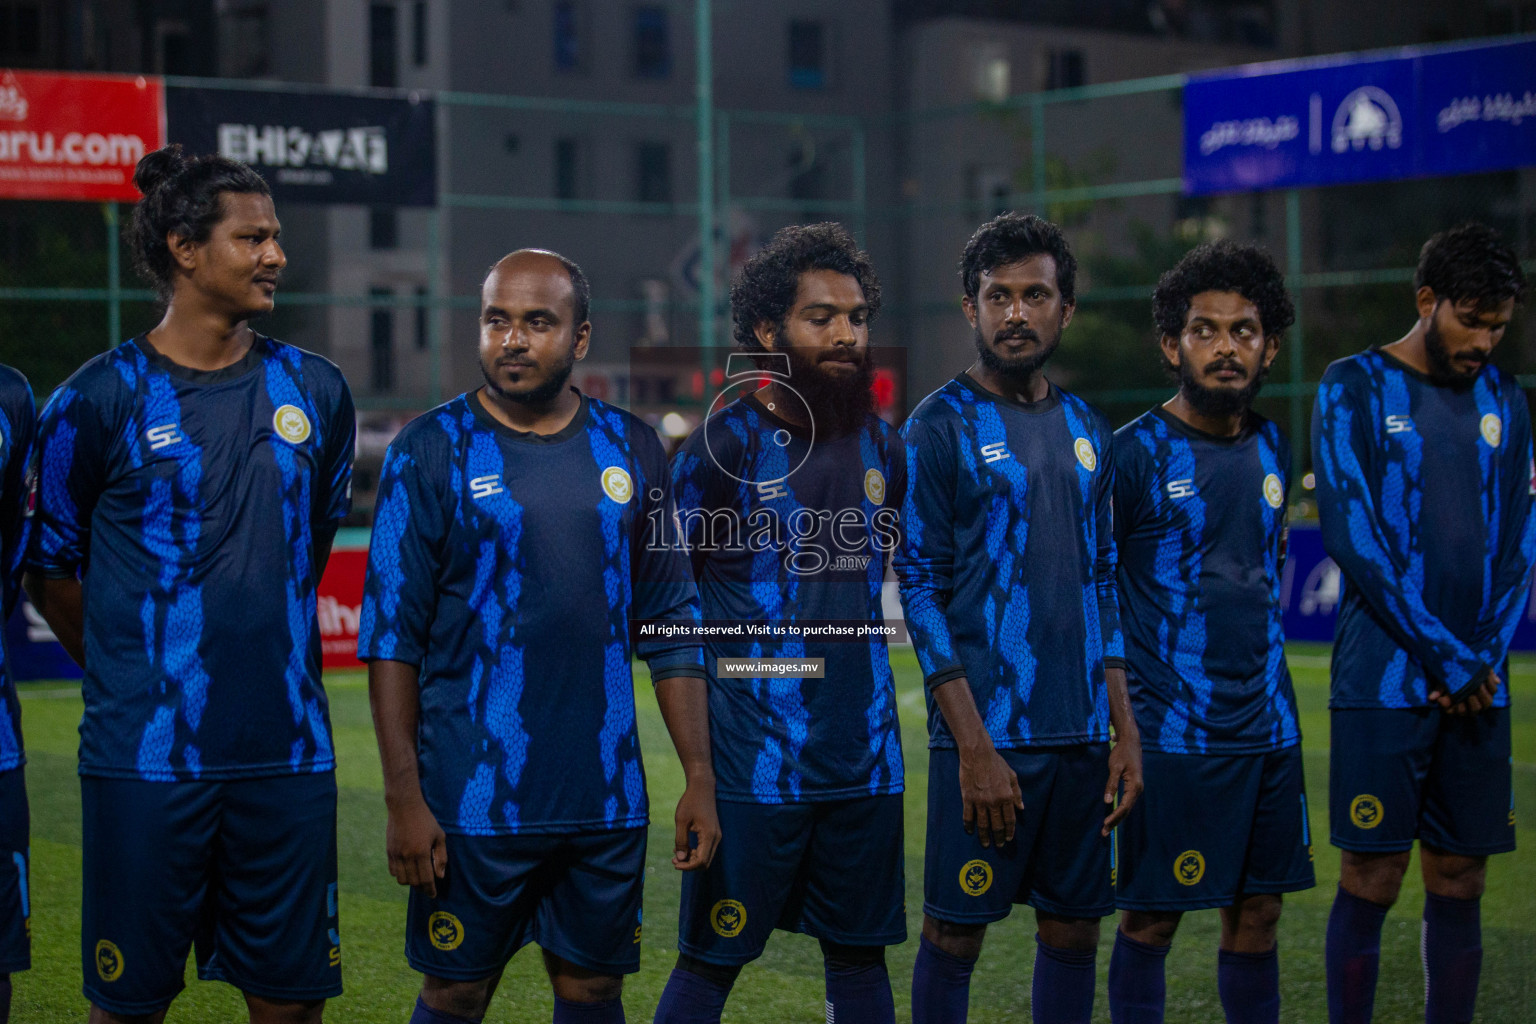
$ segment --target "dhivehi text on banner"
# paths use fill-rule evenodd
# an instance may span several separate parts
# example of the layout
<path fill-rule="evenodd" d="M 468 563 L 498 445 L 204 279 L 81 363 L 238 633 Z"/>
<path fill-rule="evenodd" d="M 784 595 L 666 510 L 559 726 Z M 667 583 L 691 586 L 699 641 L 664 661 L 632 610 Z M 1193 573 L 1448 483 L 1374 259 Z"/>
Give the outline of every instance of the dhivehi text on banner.
<path fill-rule="evenodd" d="M 1396 51 L 1388 55 L 1353 55 L 1252 65 L 1189 77 L 1184 89 L 1185 193 L 1197 194 L 1487 172 L 1536 165 L 1536 37 L 1504 42 Z"/>
<path fill-rule="evenodd" d="M 160 80 L 141 76 L 89 75 L 0 70 L 0 199 L 134 201 L 140 197 L 131 182 L 138 159 L 163 145 L 164 123 Z"/>
<path fill-rule="evenodd" d="M 403 98 L 300 92 L 171 87 L 166 88 L 167 138 L 195 153 L 216 153 L 251 164 L 270 183 L 275 200 L 284 201 L 410 206 L 430 206 L 436 203 L 434 102 L 420 96 Z"/>

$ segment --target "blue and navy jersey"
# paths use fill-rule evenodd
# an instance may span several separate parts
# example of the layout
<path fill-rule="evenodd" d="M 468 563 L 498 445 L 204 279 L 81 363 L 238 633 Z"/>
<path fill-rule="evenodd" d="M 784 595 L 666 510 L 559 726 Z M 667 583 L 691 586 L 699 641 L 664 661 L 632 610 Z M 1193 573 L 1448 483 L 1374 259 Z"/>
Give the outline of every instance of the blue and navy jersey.
<path fill-rule="evenodd" d="M 0 773 L 24 764 L 19 707 L 4 637 L 4 624 L 12 612 L 19 590 L 22 565 L 30 521 L 27 515 L 28 491 L 27 475 L 36 429 L 36 417 L 33 396 L 25 376 L 7 366 L 0 365 Z"/>
<path fill-rule="evenodd" d="M 1124 665 L 1117 603 L 1112 515 L 1112 432 L 1104 414 L 1053 384 L 1042 401 L 1022 404 L 987 392 L 966 373 L 924 399 L 903 427 L 910 479 L 902 516 L 903 542 L 895 561 L 908 626 L 929 689 L 964 675 L 980 715 L 997 748 L 1104 742 L 1110 737 L 1105 664 Z M 955 741 L 929 694 L 930 747 L 953 747 Z"/>
<path fill-rule="evenodd" d="M 229 779 L 331 770 L 334 763 L 327 699 L 321 684 L 316 545 L 348 513 L 356 426 L 352 400 L 340 371 L 327 360 L 260 335 L 241 362 L 209 373 L 177 366 L 139 337 L 90 360 L 53 394 L 42 413 L 37 452 L 36 511 L 27 564 L 46 577 L 83 579 L 85 651 L 80 756 L 81 774 L 157 781 Z"/>
<path fill-rule="evenodd" d="M 1312 425 L 1318 503 L 1325 547 L 1342 571 L 1343 581 L 1332 661 L 1331 706 L 1337 708 L 1403 708 L 1423 705 L 1431 688 L 1455 694 L 1493 669 L 1504 679 L 1494 704 L 1508 706 L 1507 650 L 1526 600 L 1536 545 L 1531 493 L 1536 484 L 1529 415 L 1524 395 L 1515 380 L 1488 365 L 1468 387 L 1441 386 L 1379 349 L 1331 363 L 1320 384 Z"/>
<path fill-rule="evenodd" d="M 358 642 L 359 658 L 405 662 L 419 669 L 418 765 L 424 798 L 445 831 L 469 835 L 561 833 L 629 828 L 648 824 L 648 805 L 636 724 L 630 619 L 698 623 L 698 596 L 683 553 L 657 532 L 673 515 L 665 451 L 652 428 L 626 412 L 585 397 L 569 426 L 554 435 L 521 434 L 496 421 L 472 392 L 430 411 L 406 425 L 386 453 L 372 534 Z M 686 639 L 641 641 L 637 653 L 649 663 L 652 679 L 704 675 L 699 644 Z"/>
<path fill-rule="evenodd" d="M 1290 481 L 1290 445 L 1276 423 L 1251 413 L 1242 434 L 1227 439 L 1202 432 L 1157 407 L 1116 432 L 1114 501 L 1120 612 L 1132 701 L 1144 748 L 1172 753 L 1229 754 L 1269 752 L 1300 743 L 1294 692 L 1285 659 L 1280 587 L 1286 542 L 1286 498 Z"/>
<path fill-rule="evenodd" d="M 883 623 L 881 594 L 886 567 L 898 540 L 900 505 L 905 486 L 904 448 L 895 430 L 872 414 L 859 431 L 834 438 L 814 437 L 776 417 L 755 395 L 734 402 L 697 429 L 673 458 L 672 475 L 680 520 L 699 587 L 704 620 L 724 624 L 765 624 L 786 631 L 771 637 L 710 638 L 705 649 L 710 695 L 711 743 L 719 798 L 765 803 L 825 800 L 902 792 L 904 777 L 894 685 L 883 635 L 843 641 L 789 634 L 790 627 Z M 824 659 L 824 678 L 719 678 L 718 658 Z"/>

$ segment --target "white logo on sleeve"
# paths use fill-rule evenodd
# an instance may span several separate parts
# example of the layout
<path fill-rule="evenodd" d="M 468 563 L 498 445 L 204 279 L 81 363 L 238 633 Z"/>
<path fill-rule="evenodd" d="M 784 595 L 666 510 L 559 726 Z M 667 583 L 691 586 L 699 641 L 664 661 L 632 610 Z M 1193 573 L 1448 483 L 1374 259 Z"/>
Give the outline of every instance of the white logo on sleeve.
<path fill-rule="evenodd" d="M 1007 450 L 1004 442 L 995 442 L 981 446 L 981 450 L 985 463 L 989 464 L 1011 458 L 1011 454 Z"/>
<path fill-rule="evenodd" d="M 1395 414 L 1386 416 L 1385 421 L 1386 434 L 1395 434 L 1409 431 L 1413 429 L 1412 419 L 1408 415 Z"/>
<path fill-rule="evenodd" d="M 470 485 L 472 497 L 478 500 L 487 498 L 504 492 L 499 475 L 491 474 L 470 479 Z"/>
<path fill-rule="evenodd" d="M 1500 446 L 1502 438 L 1502 421 L 1496 414 L 1490 413 L 1483 416 L 1480 422 L 1480 432 L 1483 439 L 1490 447 L 1496 448 Z"/>
<path fill-rule="evenodd" d="M 172 423 L 153 426 L 144 433 L 149 443 L 150 450 L 156 451 L 185 439 L 177 425 Z"/>
<path fill-rule="evenodd" d="M 1166 486 L 1168 497 L 1172 499 L 1181 499 L 1194 496 L 1197 492 L 1192 477 L 1170 481 Z"/>

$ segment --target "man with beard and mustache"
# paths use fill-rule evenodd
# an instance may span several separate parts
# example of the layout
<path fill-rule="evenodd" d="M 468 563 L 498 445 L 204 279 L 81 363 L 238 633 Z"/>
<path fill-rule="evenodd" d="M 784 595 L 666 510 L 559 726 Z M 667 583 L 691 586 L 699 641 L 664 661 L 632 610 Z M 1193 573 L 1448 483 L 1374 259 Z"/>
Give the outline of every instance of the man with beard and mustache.
<path fill-rule="evenodd" d="M 769 638 L 708 641 L 711 740 L 721 823 L 728 837 L 712 867 L 683 879 L 678 960 L 655 1016 L 660 1024 L 716 1024 L 741 967 L 760 956 L 774 927 L 818 937 L 825 960 L 826 1019 L 891 1024 L 895 1015 L 883 947 L 904 942 L 903 768 L 893 680 L 884 635 L 826 639 L 780 634 Z M 881 587 L 896 535 L 905 475 L 902 444 L 894 429 L 874 414 L 869 327 L 881 304 L 880 287 L 867 256 L 840 225 L 828 223 L 783 229 L 743 267 L 730 295 L 738 348 L 757 357 L 766 385 L 716 412 L 686 441 L 673 460 L 673 483 L 707 621 L 809 630 L 836 621 L 843 628 L 883 624 Z M 782 660 L 784 674 L 765 674 L 763 658 Z M 728 672 L 729 659 L 747 659 L 751 670 Z M 808 676 L 803 665 L 813 658 L 819 670 Z"/>
<path fill-rule="evenodd" d="M 415 419 L 391 443 L 382 472 L 359 630 L 359 657 L 369 662 L 370 700 L 383 763 L 389 871 L 411 891 L 407 922 L 406 959 L 425 976 L 412 1024 L 461 1024 L 481 1020 L 509 959 L 530 940 L 539 943 L 554 991 L 555 1024 L 622 1023 L 622 975 L 638 970 L 648 810 L 635 716 L 630 619 L 697 624 L 697 593 L 681 552 L 646 543 L 649 522 L 673 515 L 664 448 L 646 423 L 568 386 L 572 367 L 589 347 L 588 284 L 577 264 L 553 253 L 521 249 L 493 266 L 481 292 L 480 359 L 485 385 Z M 719 838 L 710 761 L 704 672 L 698 642 L 684 638 L 637 643 L 634 651 L 648 662 L 662 713 L 684 766 L 686 788 L 677 808 L 673 866 L 688 872 L 708 865 Z"/>
<path fill-rule="evenodd" d="M 1425 893 L 1422 930 L 1428 1024 L 1472 1020 L 1482 957 L 1480 909 L 1488 856 L 1515 847 L 1507 650 L 1522 612 L 1536 548 L 1531 492 L 1536 483 L 1527 401 L 1516 379 L 1487 364 L 1526 288 L 1524 275 L 1513 250 L 1490 227 L 1467 223 L 1434 236 L 1423 247 L 1414 281 L 1417 322 L 1401 340 L 1331 364 L 1320 384 L 1312 425 L 1318 504 L 1326 550 L 1344 573 L 1331 672 L 1330 841 L 1342 850 L 1341 880 L 1329 921 L 1325 954 L 1330 1019 L 1337 1024 L 1371 1019 L 1385 914 L 1397 897 L 1417 839 Z"/>
<path fill-rule="evenodd" d="M 1165 1003 L 1164 962 L 1184 911 L 1222 908 L 1217 987 L 1228 1022 L 1278 1022 L 1280 1003 L 1276 934 L 1283 893 L 1312 887 L 1313 875 L 1296 703 L 1285 659 L 1280 588 L 1285 549 L 1291 446 L 1276 424 L 1249 409 L 1295 315 L 1280 271 L 1262 249 L 1224 241 L 1199 245 L 1161 278 L 1152 298 L 1162 357 L 1179 382 L 1178 394 L 1116 432 L 1114 497 L 1120 609 L 1132 701 L 1144 744 L 1148 793 L 1118 834 L 1117 905 L 1123 911 L 1109 970 L 1109 1002 L 1115 1024 L 1161 1024 Z"/>
<path fill-rule="evenodd" d="M 912 985 L 913 1024 L 952 1024 L 966 1019 L 970 978 L 989 923 L 1006 918 L 1015 902 L 1033 905 L 1038 929 L 1032 991 L 1033 1020 L 1055 1024 L 1087 1022 L 1092 1014 L 1099 919 L 1114 911 L 1110 832 L 1135 803 L 1141 789 L 1139 736 L 1126 689 L 1116 591 L 1111 512 L 1111 429 L 1104 415 L 1047 380 L 1042 371 L 1073 314 L 1076 261 L 1058 227 L 1035 216 L 1006 213 L 981 226 L 962 257 L 963 310 L 975 333 L 978 360 L 920 404 L 903 427 L 911 482 L 902 515 L 904 541 L 895 561 L 907 618 L 929 696 L 930 754 L 924 924 Z"/>

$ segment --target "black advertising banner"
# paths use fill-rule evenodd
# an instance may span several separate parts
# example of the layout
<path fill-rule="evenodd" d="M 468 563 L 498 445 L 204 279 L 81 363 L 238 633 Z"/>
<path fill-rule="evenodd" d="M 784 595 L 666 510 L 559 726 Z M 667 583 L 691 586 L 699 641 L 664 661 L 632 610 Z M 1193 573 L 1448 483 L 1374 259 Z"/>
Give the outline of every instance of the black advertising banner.
<path fill-rule="evenodd" d="M 300 92 L 165 87 L 166 138 L 194 153 L 216 153 L 249 163 L 267 179 L 278 201 L 431 207 L 436 201 L 434 103 L 426 98 L 388 98 Z"/>

